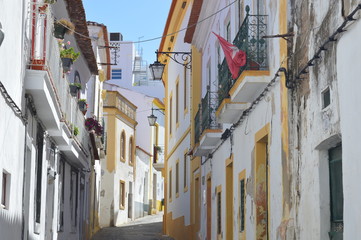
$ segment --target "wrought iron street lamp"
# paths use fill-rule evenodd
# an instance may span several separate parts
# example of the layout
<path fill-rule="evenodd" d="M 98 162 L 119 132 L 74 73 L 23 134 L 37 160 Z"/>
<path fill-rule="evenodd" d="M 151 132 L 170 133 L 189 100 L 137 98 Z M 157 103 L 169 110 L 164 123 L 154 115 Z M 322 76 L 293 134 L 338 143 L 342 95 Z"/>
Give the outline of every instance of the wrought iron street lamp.
<path fill-rule="evenodd" d="M 182 65 L 188 69 L 191 69 L 192 53 L 190 52 L 163 52 L 155 51 L 157 59 L 153 64 L 150 64 L 150 67 L 153 78 L 153 80 L 161 80 L 164 70 L 165 64 L 160 63 L 158 59 L 159 55 L 160 54 L 168 56 L 170 58 L 177 63 Z"/>
<path fill-rule="evenodd" d="M 150 126 L 155 126 L 156 124 L 157 118 L 158 117 L 153 114 L 153 110 L 157 110 L 160 111 L 164 116 L 164 113 L 162 111 L 165 109 L 153 108 L 152 107 L 152 112 L 150 116 L 148 116 L 149 127 Z"/>

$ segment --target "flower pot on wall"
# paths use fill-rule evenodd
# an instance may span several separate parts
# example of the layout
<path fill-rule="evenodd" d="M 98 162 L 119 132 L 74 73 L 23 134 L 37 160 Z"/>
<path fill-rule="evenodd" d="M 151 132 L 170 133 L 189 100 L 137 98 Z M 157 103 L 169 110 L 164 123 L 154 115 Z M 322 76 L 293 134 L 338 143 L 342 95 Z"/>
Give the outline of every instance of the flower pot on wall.
<path fill-rule="evenodd" d="M 54 26 L 54 37 L 60 39 L 64 39 L 64 35 L 65 35 L 67 29 L 62 25 L 57 23 L 55 23 Z"/>
<path fill-rule="evenodd" d="M 85 101 L 78 101 L 79 110 L 83 112 L 86 111 L 87 111 L 87 105 Z"/>
<path fill-rule="evenodd" d="M 78 93 L 79 89 L 79 87 L 75 85 L 69 85 L 70 89 L 70 92 L 73 97 L 76 97 Z"/>
<path fill-rule="evenodd" d="M 71 70 L 71 66 L 73 62 L 71 58 L 61 58 L 62 62 L 63 70 L 63 72 L 67 72 Z"/>

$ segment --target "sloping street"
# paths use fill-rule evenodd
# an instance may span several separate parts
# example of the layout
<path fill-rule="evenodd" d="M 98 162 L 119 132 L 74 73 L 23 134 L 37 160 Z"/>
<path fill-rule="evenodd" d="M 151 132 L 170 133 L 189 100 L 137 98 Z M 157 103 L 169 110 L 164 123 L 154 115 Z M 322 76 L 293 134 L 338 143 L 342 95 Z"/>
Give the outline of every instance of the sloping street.
<path fill-rule="evenodd" d="M 95 234 L 92 240 L 172 240 L 174 239 L 169 237 L 162 234 L 162 222 L 163 214 L 159 213 L 161 214 L 147 216 L 143 218 L 138 219 L 130 223 L 125 224 L 120 227 L 112 227 L 104 228 Z"/>

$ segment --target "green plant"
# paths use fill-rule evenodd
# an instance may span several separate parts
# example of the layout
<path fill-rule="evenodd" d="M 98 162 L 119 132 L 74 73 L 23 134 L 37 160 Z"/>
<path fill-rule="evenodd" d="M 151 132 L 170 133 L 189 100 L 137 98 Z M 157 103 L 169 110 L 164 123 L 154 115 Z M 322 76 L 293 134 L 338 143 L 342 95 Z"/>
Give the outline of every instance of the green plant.
<path fill-rule="evenodd" d="M 58 24 L 64 27 L 65 29 L 66 27 L 65 33 L 68 34 L 73 34 L 75 29 L 75 28 L 74 24 L 66 19 L 63 18 L 59 20 L 55 23 Z"/>
<path fill-rule="evenodd" d="M 79 129 L 76 125 L 74 128 L 73 134 L 74 132 L 74 134 L 76 137 L 79 133 Z"/>
<path fill-rule="evenodd" d="M 86 104 L 86 99 L 79 99 L 78 102 L 85 102 Z"/>
<path fill-rule="evenodd" d="M 57 0 L 45 0 L 44 2 L 49 4 L 53 4 L 56 3 Z"/>
<path fill-rule="evenodd" d="M 80 52 L 75 52 L 73 48 L 72 47 L 67 49 L 62 49 L 60 52 L 60 57 L 63 58 L 68 58 L 72 59 L 73 62 L 75 62 L 80 55 Z"/>
<path fill-rule="evenodd" d="M 80 83 L 70 83 L 71 86 L 75 86 L 79 89 L 81 89 L 82 88 Z"/>
<path fill-rule="evenodd" d="M 159 146 L 154 146 L 157 151 L 157 152 L 162 153 L 162 148 Z"/>

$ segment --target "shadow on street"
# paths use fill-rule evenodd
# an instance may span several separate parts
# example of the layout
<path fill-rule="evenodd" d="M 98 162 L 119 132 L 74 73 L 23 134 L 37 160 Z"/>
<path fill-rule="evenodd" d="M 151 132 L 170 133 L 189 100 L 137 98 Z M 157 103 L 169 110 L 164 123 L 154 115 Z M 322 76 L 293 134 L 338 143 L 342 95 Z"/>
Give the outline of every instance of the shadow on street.
<path fill-rule="evenodd" d="M 162 222 L 152 222 L 148 223 L 142 219 L 138 219 L 141 221 L 135 221 L 120 227 L 110 227 L 104 228 L 97 232 L 91 240 L 172 240 L 172 238 L 162 235 Z"/>

